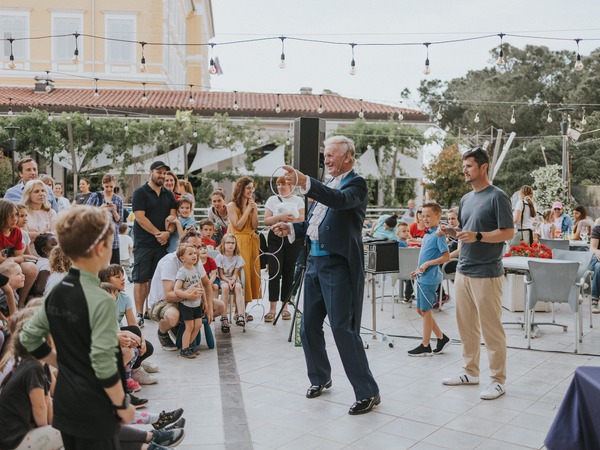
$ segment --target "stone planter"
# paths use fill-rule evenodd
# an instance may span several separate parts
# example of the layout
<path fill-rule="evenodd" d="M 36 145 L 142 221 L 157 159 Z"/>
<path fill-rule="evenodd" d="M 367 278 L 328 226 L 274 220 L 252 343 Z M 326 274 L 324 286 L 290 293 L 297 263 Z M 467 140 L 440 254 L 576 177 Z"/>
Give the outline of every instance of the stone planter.
<path fill-rule="evenodd" d="M 512 312 L 519 312 L 524 310 L 524 298 L 525 294 L 524 275 L 512 274 L 504 275 L 503 280 L 502 307 Z M 535 311 L 540 312 L 550 312 L 550 305 L 546 302 L 538 302 L 536 305 Z"/>

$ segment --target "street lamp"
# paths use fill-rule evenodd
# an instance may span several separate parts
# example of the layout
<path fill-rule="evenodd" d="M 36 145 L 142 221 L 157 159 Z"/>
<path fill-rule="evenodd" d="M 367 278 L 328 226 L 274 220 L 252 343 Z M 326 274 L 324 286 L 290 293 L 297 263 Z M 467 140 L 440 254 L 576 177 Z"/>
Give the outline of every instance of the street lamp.
<path fill-rule="evenodd" d="M 15 183 L 15 167 L 14 156 L 17 148 L 16 133 L 20 128 L 16 126 L 5 126 L 4 128 L 7 132 L 9 136 L 8 149 L 11 154 L 12 183 L 14 185 Z"/>
<path fill-rule="evenodd" d="M 566 185 L 568 182 L 568 156 L 567 152 L 568 140 L 568 133 L 569 127 L 568 116 L 570 112 L 575 110 L 572 108 L 559 108 L 556 110 L 562 113 L 561 129 L 562 143 L 562 180 Z"/>

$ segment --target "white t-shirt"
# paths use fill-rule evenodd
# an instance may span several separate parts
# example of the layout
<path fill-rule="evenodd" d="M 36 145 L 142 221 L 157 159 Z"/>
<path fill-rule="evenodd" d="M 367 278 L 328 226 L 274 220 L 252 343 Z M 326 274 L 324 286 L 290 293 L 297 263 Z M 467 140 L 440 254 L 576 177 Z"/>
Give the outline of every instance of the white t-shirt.
<path fill-rule="evenodd" d="M 273 196 L 269 197 L 269 198 L 265 204 L 265 209 L 271 211 L 274 216 L 282 214 L 290 214 L 297 218 L 300 216 L 300 210 L 304 208 L 304 200 L 297 195 L 293 195 L 285 198 L 283 197 Z"/>
<path fill-rule="evenodd" d="M 534 219 L 536 218 L 531 216 L 531 210 L 530 206 L 524 206 L 524 201 L 520 198 L 515 205 L 514 211 L 522 211 L 522 228 L 521 225 L 521 220 L 515 224 L 515 229 L 534 229 Z"/>
<path fill-rule="evenodd" d="M 133 240 L 129 235 L 125 234 L 119 234 L 118 239 L 119 237 L 120 260 L 125 260 L 130 259 L 130 249 L 133 249 Z"/>
<path fill-rule="evenodd" d="M 245 263 L 241 256 L 237 255 L 230 258 L 222 254 L 216 255 L 215 262 L 217 267 L 223 269 L 224 274 L 227 278 L 233 276 L 234 270 L 240 268 L 245 265 Z"/>
<path fill-rule="evenodd" d="M 158 264 L 151 282 L 151 287 L 148 298 L 149 306 L 153 305 L 159 301 L 165 299 L 165 295 L 163 287 L 163 280 L 172 281 L 175 283 L 178 270 L 183 267 L 183 263 L 178 258 L 175 253 L 169 253 L 160 260 Z M 202 278 L 207 275 L 200 261 L 198 264 L 198 268 Z"/>

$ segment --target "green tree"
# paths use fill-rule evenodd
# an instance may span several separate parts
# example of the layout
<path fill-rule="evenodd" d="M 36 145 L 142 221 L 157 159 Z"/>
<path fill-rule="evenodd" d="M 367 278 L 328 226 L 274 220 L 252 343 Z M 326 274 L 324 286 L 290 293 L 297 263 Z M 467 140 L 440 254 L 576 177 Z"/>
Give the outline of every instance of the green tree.
<path fill-rule="evenodd" d="M 572 210 L 571 205 L 571 199 L 568 198 L 568 191 L 567 186 L 563 183 L 561 173 L 561 166 L 557 165 L 551 165 L 534 170 L 531 174 L 534 180 L 533 185 L 535 192 L 535 199 L 536 203 L 541 210 L 551 207 L 552 203 L 557 200 L 563 202 L 565 213 L 570 214 Z"/>
<path fill-rule="evenodd" d="M 428 166 L 424 167 L 425 183 L 425 187 L 431 196 L 440 204 L 448 208 L 456 205 L 462 196 L 469 192 L 472 188 L 465 182 L 465 178 L 462 172 L 462 156 L 456 144 L 445 148 L 438 154 Z"/>

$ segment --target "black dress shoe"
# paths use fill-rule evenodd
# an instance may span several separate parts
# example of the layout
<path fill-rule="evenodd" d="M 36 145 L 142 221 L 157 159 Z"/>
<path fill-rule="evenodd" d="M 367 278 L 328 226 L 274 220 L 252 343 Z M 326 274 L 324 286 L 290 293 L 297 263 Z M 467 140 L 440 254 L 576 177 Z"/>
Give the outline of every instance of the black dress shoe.
<path fill-rule="evenodd" d="M 351 415 L 355 415 L 364 414 L 370 412 L 375 406 L 380 404 L 381 400 L 380 395 L 378 394 L 370 398 L 361 400 L 354 403 L 350 408 L 348 413 Z"/>
<path fill-rule="evenodd" d="M 314 398 L 320 396 L 323 390 L 326 389 L 330 388 L 332 385 L 332 380 L 328 380 L 325 384 L 321 385 L 311 385 L 307 391 L 306 396 L 308 398 Z"/>

